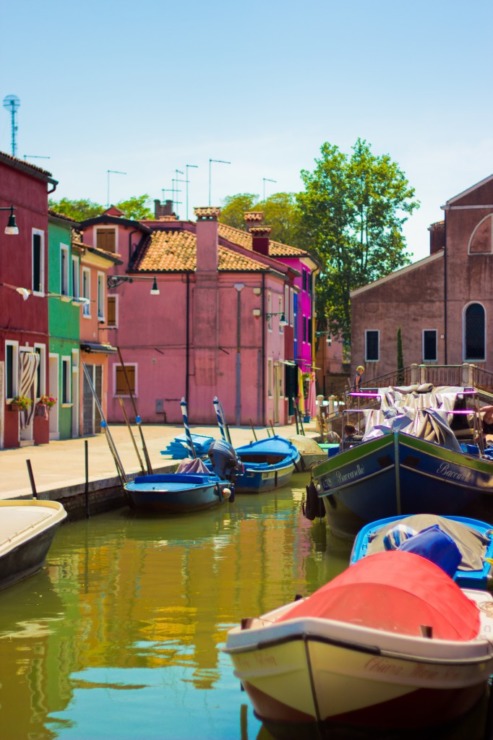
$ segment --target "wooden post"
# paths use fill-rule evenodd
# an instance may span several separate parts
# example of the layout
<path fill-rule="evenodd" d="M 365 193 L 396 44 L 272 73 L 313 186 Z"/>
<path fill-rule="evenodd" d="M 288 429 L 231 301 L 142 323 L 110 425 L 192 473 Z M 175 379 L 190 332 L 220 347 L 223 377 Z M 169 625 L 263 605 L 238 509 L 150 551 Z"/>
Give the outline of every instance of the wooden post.
<path fill-rule="evenodd" d="M 26 462 L 30 479 L 33 498 L 37 499 L 38 497 L 32 469 L 32 467 L 30 459 L 27 459 Z"/>

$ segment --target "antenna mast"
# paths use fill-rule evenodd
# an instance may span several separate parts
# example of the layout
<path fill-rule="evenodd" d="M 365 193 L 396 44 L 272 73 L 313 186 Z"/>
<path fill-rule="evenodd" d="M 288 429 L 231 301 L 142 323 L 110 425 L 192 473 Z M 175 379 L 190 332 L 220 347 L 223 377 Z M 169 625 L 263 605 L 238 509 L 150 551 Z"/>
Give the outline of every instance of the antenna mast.
<path fill-rule="evenodd" d="M 20 106 L 20 99 L 15 95 L 7 95 L 3 100 L 3 104 L 4 108 L 10 111 L 11 117 L 11 150 L 12 156 L 16 156 L 17 145 L 16 142 L 16 135 L 18 128 L 16 121 L 16 116 L 17 110 Z"/>

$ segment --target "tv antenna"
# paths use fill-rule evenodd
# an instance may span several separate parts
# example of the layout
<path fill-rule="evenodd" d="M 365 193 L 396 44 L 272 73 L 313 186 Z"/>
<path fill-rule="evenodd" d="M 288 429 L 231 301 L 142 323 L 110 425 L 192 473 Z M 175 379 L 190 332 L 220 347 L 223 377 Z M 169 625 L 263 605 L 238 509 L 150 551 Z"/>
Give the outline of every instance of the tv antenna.
<path fill-rule="evenodd" d="M 12 156 L 16 156 L 17 145 L 16 144 L 16 135 L 18 127 L 16 123 L 16 116 L 17 110 L 20 106 L 20 99 L 15 95 L 9 95 L 3 98 L 3 104 L 4 108 L 10 111 L 11 117 L 11 150 Z"/>

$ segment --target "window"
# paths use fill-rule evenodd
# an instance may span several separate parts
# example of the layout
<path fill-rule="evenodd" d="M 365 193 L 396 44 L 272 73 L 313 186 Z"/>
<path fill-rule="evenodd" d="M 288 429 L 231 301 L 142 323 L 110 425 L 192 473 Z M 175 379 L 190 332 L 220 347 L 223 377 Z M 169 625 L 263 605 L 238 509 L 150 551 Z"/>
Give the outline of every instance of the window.
<path fill-rule="evenodd" d="M 375 330 L 367 330 L 365 333 L 365 361 L 379 361 L 379 331 Z"/>
<path fill-rule="evenodd" d="M 116 228 L 98 228 L 96 231 L 96 244 L 97 248 L 113 253 L 117 252 L 116 251 Z"/>
<path fill-rule="evenodd" d="M 18 394 L 18 358 L 19 350 L 17 342 L 5 341 L 5 394 L 7 399 L 11 399 Z"/>
<path fill-rule="evenodd" d="M 80 295 L 80 289 L 79 266 L 79 261 L 77 257 L 72 257 L 72 294 L 73 298 L 78 299 Z"/>
<path fill-rule="evenodd" d="M 90 302 L 91 296 L 90 283 L 91 273 L 88 268 L 82 268 L 82 297 L 88 300 L 84 301 L 83 310 L 83 317 L 90 317 L 91 313 L 90 308 Z"/>
<path fill-rule="evenodd" d="M 428 362 L 437 361 L 437 334 L 436 330 L 423 330 L 423 361 Z"/>
<path fill-rule="evenodd" d="M 272 359 L 268 359 L 267 376 L 267 388 L 268 396 L 272 398 L 273 392 L 273 363 Z"/>
<path fill-rule="evenodd" d="M 105 277 L 104 273 L 98 272 L 97 279 L 97 316 L 99 321 L 104 321 L 105 317 Z"/>
<path fill-rule="evenodd" d="M 68 296 L 70 292 L 69 287 L 70 278 L 69 275 L 69 251 L 67 245 L 61 245 L 60 260 L 60 294 L 63 295 Z"/>
<path fill-rule="evenodd" d="M 466 309 L 464 315 L 464 360 L 468 361 L 472 360 L 481 361 L 485 360 L 485 312 L 483 307 L 477 303 L 472 303 Z"/>
<path fill-rule="evenodd" d="M 471 236 L 468 247 L 468 254 L 491 254 L 492 250 L 492 215 L 490 214 L 483 219 L 475 228 Z"/>
<path fill-rule="evenodd" d="M 71 357 L 62 357 L 62 361 L 61 369 L 62 375 L 61 379 L 62 381 L 61 388 L 62 404 L 71 404 L 71 389 L 72 385 L 71 380 Z"/>
<path fill-rule="evenodd" d="M 117 296 L 107 296 L 107 327 L 117 327 Z"/>
<path fill-rule="evenodd" d="M 34 293 L 43 294 L 44 292 L 44 232 L 39 230 L 33 229 L 32 234 L 32 289 Z"/>
<path fill-rule="evenodd" d="M 119 365 L 115 365 L 115 395 L 120 396 L 127 396 L 131 394 L 136 395 L 136 365 L 130 364 L 125 364 L 125 366 Z"/>

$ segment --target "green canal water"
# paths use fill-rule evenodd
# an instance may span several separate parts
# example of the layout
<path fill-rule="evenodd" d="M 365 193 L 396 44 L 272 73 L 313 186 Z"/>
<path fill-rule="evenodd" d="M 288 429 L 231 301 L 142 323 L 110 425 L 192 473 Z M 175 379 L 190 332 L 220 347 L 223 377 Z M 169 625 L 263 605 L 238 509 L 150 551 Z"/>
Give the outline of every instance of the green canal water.
<path fill-rule="evenodd" d="M 270 735 L 254 716 L 246 694 L 241 689 L 228 658 L 221 651 L 228 630 L 244 617 L 255 616 L 293 599 L 296 594 L 309 594 L 346 567 L 352 541 L 332 536 L 325 522 L 308 522 L 300 512 L 308 476 L 297 474 L 291 487 L 260 495 L 238 495 L 234 503 L 209 512 L 175 518 L 143 517 L 126 509 L 63 525 L 58 531 L 42 572 L 0 593 L 0 739 L 5 740 L 97 740 L 104 738 L 143 740 L 269 740 Z M 449 733 L 439 737 L 480 738 L 469 726 L 465 734 Z"/>

